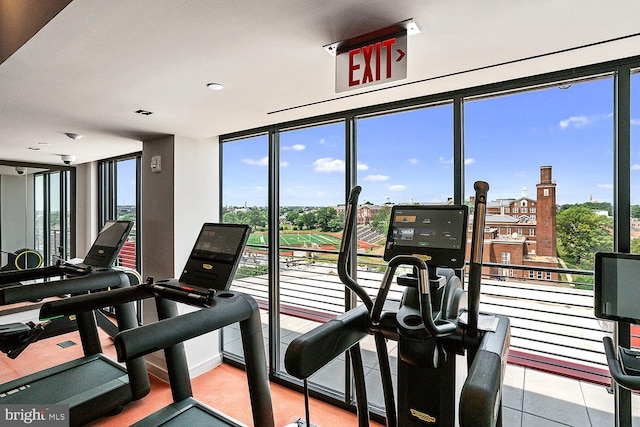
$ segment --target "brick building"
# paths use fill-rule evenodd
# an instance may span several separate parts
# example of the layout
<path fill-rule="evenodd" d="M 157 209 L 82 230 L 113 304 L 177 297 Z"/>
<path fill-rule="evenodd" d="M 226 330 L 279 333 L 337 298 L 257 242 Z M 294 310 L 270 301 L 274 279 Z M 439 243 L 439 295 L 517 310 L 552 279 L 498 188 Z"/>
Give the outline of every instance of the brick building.
<path fill-rule="evenodd" d="M 519 199 L 498 199 L 487 203 L 487 214 L 485 222 L 485 242 L 483 250 L 483 262 L 510 265 L 555 268 L 558 264 L 556 249 L 556 185 L 552 178 L 552 166 L 541 166 L 540 171 L 540 180 L 536 187 L 536 199 L 527 198 L 526 188 Z M 556 281 L 558 277 L 557 273 L 531 269 L 522 270 L 506 267 L 485 267 L 483 273 L 499 278 L 512 277 L 534 280 Z"/>

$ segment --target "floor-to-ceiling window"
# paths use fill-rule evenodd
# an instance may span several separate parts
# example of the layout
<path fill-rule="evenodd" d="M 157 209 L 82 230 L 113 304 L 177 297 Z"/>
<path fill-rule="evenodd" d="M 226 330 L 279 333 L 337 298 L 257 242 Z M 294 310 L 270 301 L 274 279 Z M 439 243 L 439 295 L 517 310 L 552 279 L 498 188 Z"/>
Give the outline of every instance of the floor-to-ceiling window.
<path fill-rule="evenodd" d="M 75 244 L 74 240 L 75 232 L 73 224 L 75 216 L 74 212 L 75 208 L 74 198 L 75 190 L 74 175 L 71 170 L 37 172 L 34 176 L 34 248 L 41 253 L 46 264 L 54 263 L 57 258 L 68 259 L 75 256 Z"/>
<path fill-rule="evenodd" d="M 109 159 L 99 162 L 99 222 L 102 226 L 107 220 L 129 220 L 134 224 L 124 245 L 118 255 L 117 264 L 140 271 L 139 240 L 140 232 L 139 228 L 141 207 L 140 202 L 140 154 L 113 159 Z"/>
<path fill-rule="evenodd" d="M 258 244 L 279 260 L 278 269 L 265 276 L 259 296 L 277 298 L 278 313 L 268 313 L 272 326 L 266 334 L 282 339 L 270 344 L 270 354 L 282 355 L 288 343 L 281 335 L 284 321 L 282 306 L 289 310 L 293 304 L 284 290 L 300 286 L 305 295 L 338 278 L 328 265 L 326 277 L 306 281 L 304 273 L 329 263 L 321 243 L 309 237 L 324 226 L 305 206 L 314 206 L 317 212 L 330 205 L 322 198 L 336 189 L 343 194 L 354 182 L 363 187 L 359 207 L 357 277 L 371 285 L 368 291 L 375 295 L 384 266 L 379 265 L 380 245 L 384 238 L 387 205 L 402 203 L 472 203 L 473 182 L 480 179 L 489 183 L 482 307 L 488 311 L 506 310 L 512 319 L 512 350 L 527 363 L 525 352 L 537 363 L 544 359 L 564 366 L 581 365 L 580 369 L 603 371 L 604 361 L 601 337 L 608 331 L 593 316 L 593 253 L 597 250 L 614 250 L 616 227 L 614 206 L 631 205 L 636 189 L 632 188 L 631 198 L 614 192 L 616 172 L 634 180 L 634 148 L 629 171 L 615 167 L 614 154 L 618 140 L 614 137 L 617 111 L 615 71 L 619 64 L 603 64 L 551 75 L 491 85 L 331 115 L 334 124 L 327 125 L 327 116 L 262 128 L 260 151 L 251 146 L 256 131 L 222 137 L 223 210 L 237 187 L 253 182 L 249 169 L 237 166 L 244 157 L 246 165 L 270 167 L 262 172 L 264 187 L 269 189 L 266 218 L 280 229 L 279 244 L 268 245 L 269 232 L 256 237 Z M 344 394 L 349 386 L 345 358 L 337 360 L 333 369 L 310 381 L 331 394 Z M 318 155 L 311 155 L 309 142 L 326 141 L 322 133 L 333 126 L 341 131 L 344 154 L 316 144 Z M 322 319 L 308 314 L 324 311 L 324 300 L 319 297 L 313 307 L 289 313 L 298 320 L 300 333 Z M 226 171 L 238 168 L 246 175 L 233 177 L 235 187 L 228 187 Z M 314 202 L 290 202 L 293 187 Z M 280 364 L 271 366 L 272 376 L 287 379 Z M 373 391 L 369 396 L 374 406 L 380 401 Z M 300 164 L 306 164 L 305 175 L 295 171 Z M 234 157 L 226 154 L 236 146 L 238 154 Z M 373 364 L 367 373 L 374 383 Z M 263 301 L 263 306 L 275 306 L 272 301 Z M 297 236 L 291 241 L 285 233 Z"/>
<path fill-rule="evenodd" d="M 312 327 L 345 311 L 345 291 L 336 274 L 337 253 L 344 224 L 345 178 L 347 167 L 345 156 L 345 123 L 341 122 L 322 124 L 279 132 L 279 294 L 279 351 L 276 355 L 279 361 L 278 370 L 284 372 L 283 360 L 286 347 L 294 338 Z M 331 390 L 344 391 L 344 362 L 339 360 L 314 375 L 311 381 Z M 309 320 L 301 325 L 299 318 Z"/>
<path fill-rule="evenodd" d="M 269 237 L 268 230 L 269 178 L 269 141 L 266 134 L 241 139 L 226 143 L 222 148 L 221 197 L 221 214 L 222 222 L 229 223 L 247 224 L 251 226 L 251 232 L 246 249 L 231 288 L 251 293 L 260 304 L 264 325 L 269 325 L 268 307 L 269 295 Z M 223 343 L 225 352 L 242 360 L 242 350 L 238 325 L 233 325 L 223 329 Z M 267 341 L 269 336 L 268 330 L 265 326 L 264 336 Z"/>
<path fill-rule="evenodd" d="M 557 293 L 579 289 L 592 290 L 592 276 L 576 274 L 560 274 L 548 269 L 593 270 L 595 252 L 613 250 L 613 131 L 614 79 L 610 76 L 583 82 L 565 82 L 560 85 L 529 91 L 465 101 L 464 120 L 466 195 L 473 195 L 473 182 L 480 179 L 489 183 L 486 225 L 492 239 L 484 245 L 485 270 L 492 278 L 504 281 L 507 277 L 515 283 L 526 280 L 526 288 L 553 291 Z M 532 338 L 540 339 L 545 327 L 539 311 L 515 311 L 507 309 L 503 312 L 511 317 L 512 325 L 511 349 L 548 356 L 562 356 L 584 347 L 583 336 L 588 328 L 595 328 L 594 333 L 600 332 L 598 323 L 565 325 L 563 335 L 544 335 L 545 345 L 538 345 Z M 575 356 L 586 363 L 600 361 L 600 353 L 587 350 Z M 489 311 L 500 312 L 501 298 L 485 298 Z M 564 307 L 549 305 L 549 311 L 561 311 Z"/>

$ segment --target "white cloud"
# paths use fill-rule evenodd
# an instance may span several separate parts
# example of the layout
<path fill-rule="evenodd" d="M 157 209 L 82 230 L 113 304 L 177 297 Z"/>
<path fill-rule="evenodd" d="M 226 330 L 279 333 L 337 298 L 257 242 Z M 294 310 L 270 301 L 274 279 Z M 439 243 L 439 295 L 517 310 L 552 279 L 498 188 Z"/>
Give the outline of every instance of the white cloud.
<path fill-rule="evenodd" d="M 445 159 L 444 157 L 439 157 L 439 162 L 444 165 L 448 165 L 453 164 L 453 158 L 449 159 Z M 471 158 L 466 158 L 464 162 L 466 164 L 464 165 L 469 165 L 475 163 L 475 159 Z"/>
<path fill-rule="evenodd" d="M 585 126 L 601 120 L 607 120 L 613 117 L 613 113 L 608 113 L 604 114 L 597 114 L 589 116 L 572 116 L 567 119 L 560 121 L 559 125 L 561 129 L 565 129 L 571 127 L 577 128 Z M 634 121 L 633 119 L 631 124 L 639 124 L 640 122 L 639 120 Z"/>
<path fill-rule="evenodd" d="M 418 164 L 418 159 L 414 158 L 409 158 L 411 159 L 407 159 L 408 163 L 411 164 Z"/>
<path fill-rule="evenodd" d="M 613 188 L 613 185 L 611 184 L 598 184 L 597 186 L 598 188 L 611 189 Z"/>
<path fill-rule="evenodd" d="M 326 141 L 325 138 L 321 138 L 319 141 L 320 144 L 323 145 L 327 142 Z"/>
<path fill-rule="evenodd" d="M 560 121 L 559 125 L 561 129 L 565 129 L 569 127 L 579 127 L 587 125 L 589 123 L 589 119 L 585 116 L 573 116 L 569 118 L 561 121 Z"/>
<path fill-rule="evenodd" d="M 345 165 L 343 160 L 330 158 L 331 157 L 326 157 L 318 159 L 313 162 L 315 172 L 322 172 L 326 173 L 337 172 L 345 172 Z"/>
<path fill-rule="evenodd" d="M 295 144 L 291 146 L 283 146 L 282 149 L 284 151 L 292 150 L 297 151 L 302 151 L 306 149 L 306 146 L 302 144 Z"/>
<path fill-rule="evenodd" d="M 398 184 L 396 185 L 390 185 L 387 189 L 390 191 L 401 191 L 407 188 L 406 187 L 405 185 Z"/>
<path fill-rule="evenodd" d="M 640 119 L 633 119 L 632 117 L 630 124 L 631 122 L 631 125 L 640 125 Z"/>
<path fill-rule="evenodd" d="M 632 170 L 640 170 L 640 164 L 633 164 L 631 167 Z"/>
<path fill-rule="evenodd" d="M 357 165 L 357 170 L 368 170 L 369 168 L 369 166 L 368 165 L 364 163 L 358 162 Z"/>
<path fill-rule="evenodd" d="M 242 162 L 246 164 L 260 166 L 267 166 L 268 164 L 268 156 L 266 156 L 256 160 L 252 159 L 242 159 Z"/>
<path fill-rule="evenodd" d="M 286 167 L 290 166 L 290 163 L 286 161 L 282 161 L 280 164 L 281 167 Z"/>
<path fill-rule="evenodd" d="M 380 174 L 376 174 L 372 175 L 367 175 L 364 179 L 364 181 L 385 181 L 389 179 L 389 176 Z"/>

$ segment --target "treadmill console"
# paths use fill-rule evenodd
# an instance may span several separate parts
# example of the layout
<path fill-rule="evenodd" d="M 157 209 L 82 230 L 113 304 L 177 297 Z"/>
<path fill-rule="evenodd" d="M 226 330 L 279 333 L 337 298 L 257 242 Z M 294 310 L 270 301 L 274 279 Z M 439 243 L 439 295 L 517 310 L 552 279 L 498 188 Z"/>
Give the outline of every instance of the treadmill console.
<path fill-rule="evenodd" d="M 388 261 L 398 255 L 406 255 L 417 256 L 426 260 L 428 264 L 437 267 L 460 268 L 464 267 L 467 236 L 468 207 L 464 205 L 397 205 L 392 208 L 385 248 L 384 260 Z"/>
<path fill-rule="evenodd" d="M 251 229 L 249 225 L 231 224 L 205 223 L 202 228 L 179 280 L 182 283 L 206 289 L 228 290 L 247 242 Z"/>
<path fill-rule="evenodd" d="M 104 226 L 99 233 L 97 238 L 84 259 L 82 264 L 98 268 L 108 268 L 112 267 L 118 254 L 126 241 L 128 235 L 133 225 L 133 221 L 121 221 L 111 220 L 106 222 Z"/>

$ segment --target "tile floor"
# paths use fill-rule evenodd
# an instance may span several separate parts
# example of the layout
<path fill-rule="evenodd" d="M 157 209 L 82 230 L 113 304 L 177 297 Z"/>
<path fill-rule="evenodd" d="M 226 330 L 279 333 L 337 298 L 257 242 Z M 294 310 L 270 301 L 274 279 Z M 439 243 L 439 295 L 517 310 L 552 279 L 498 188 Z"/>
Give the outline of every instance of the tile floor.
<path fill-rule="evenodd" d="M 508 427 L 574 426 L 579 427 L 591 426 L 595 427 L 614 426 L 614 396 L 608 392 L 606 387 L 587 382 L 567 378 L 515 365 L 507 365 L 503 393 L 503 426 Z M 311 381 L 340 391 L 344 390 L 343 378 L 344 374 L 344 358 L 341 357 L 313 375 Z M 365 342 L 362 346 L 365 366 L 369 401 L 382 402 L 379 380 L 371 378 L 378 378 L 375 356 L 370 350 L 372 346 Z M 297 336 L 313 328 L 313 323 L 302 319 L 283 316 L 281 320 L 281 350 L 283 355 L 288 344 Z M 238 349 L 236 331 L 226 328 L 224 341 L 226 350 Z M 634 426 L 640 426 L 640 397 L 634 394 L 633 399 Z M 390 354 L 394 354 L 393 342 L 389 346 Z"/>

